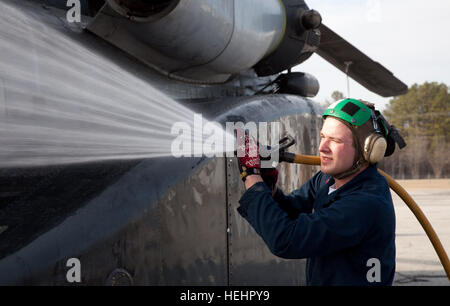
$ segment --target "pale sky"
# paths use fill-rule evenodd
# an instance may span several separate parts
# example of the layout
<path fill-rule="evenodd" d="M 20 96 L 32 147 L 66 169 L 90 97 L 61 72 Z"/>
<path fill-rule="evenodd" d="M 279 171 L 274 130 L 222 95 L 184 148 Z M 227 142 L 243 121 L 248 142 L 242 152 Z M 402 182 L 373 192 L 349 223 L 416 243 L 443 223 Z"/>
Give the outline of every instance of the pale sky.
<path fill-rule="evenodd" d="M 444 0 L 306 0 L 307 6 L 320 12 L 323 23 L 372 59 L 380 63 L 389 70 L 409 87 L 415 83 L 421 84 L 426 81 L 442 82 L 450 86 L 450 0 Z M 326 99 L 331 100 L 331 93 L 336 89 L 347 95 L 347 84 L 345 74 L 315 54 L 309 60 L 295 67 L 292 71 L 303 71 L 312 74 L 319 80 L 320 90 L 314 101 L 321 102 Z M 378 108 L 383 109 L 391 98 L 384 98 L 369 91 L 350 78 L 350 96 L 374 102 Z"/>

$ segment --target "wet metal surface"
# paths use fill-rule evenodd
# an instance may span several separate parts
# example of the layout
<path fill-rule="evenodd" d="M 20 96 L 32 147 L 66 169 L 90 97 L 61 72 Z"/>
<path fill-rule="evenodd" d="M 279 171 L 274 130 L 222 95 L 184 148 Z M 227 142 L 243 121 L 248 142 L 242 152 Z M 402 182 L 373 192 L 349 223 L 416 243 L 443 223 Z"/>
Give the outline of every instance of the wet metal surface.
<path fill-rule="evenodd" d="M 251 68 L 273 48 L 282 37 L 285 20 L 282 5 L 276 0 L 256 1 L 258 0 L 232 1 L 199 0 L 195 1 L 180 1 L 169 14 L 160 19 L 149 22 L 132 22 L 128 19 L 119 15 L 108 6 L 104 7 L 88 29 L 138 59 L 143 63 L 158 70 L 163 74 L 176 79 L 185 79 L 191 82 L 214 83 L 223 83 L 233 74 Z"/>
<path fill-rule="evenodd" d="M 235 159 L 218 158 L 207 160 L 191 159 L 158 158 L 141 162 L 130 168 L 105 189 L 100 188 L 92 199 L 74 196 L 66 191 L 70 188 L 81 189 L 80 183 L 86 174 L 81 173 L 79 178 L 74 180 L 74 176 L 80 169 L 75 167 L 67 175 L 65 180 L 59 178 L 58 183 L 50 179 L 49 184 L 37 190 L 44 196 L 53 187 L 57 195 L 69 194 L 78 208 L 69 215 L 57 214 L 60 221 L 45 233 L 41 232 L 32 242 L 24 243 L 19 251 L 9 250 L 10 254 L 0 261 L 0 269 L 7 273 L 2 273 L 1 283 L 42 284 L 65 284 L 66 261 L 73 256 L 81 260 L 84 284 L 105 284 L 108 277 L 114 269 L 124 269 L 130 273 L 135 284 L 304 284 L 304 261 L 281 260 L 272 255 L 257 234 L 236 212 L 237 203 L 243 191 L 243 185 L 239 178 Z M 315 133 L 320 120 L 307 112 L 311 110 L 304 100 L 299 105 L 299 114 L 281 119 L 282 127 L 297 137 L 298 146 L 295 150 L 315 150 L 318 141 L 311 138 L 307 143 L 304 133 Z M 288 167 L 281 171 L 280 183 L 285 192 L 297 187 L 303 182 L 297 178 L 300 169 L 293 170 Z M 36 204 L 36 198 L 31 197 L 23 204 L 31 207 Z M 232 113 L 238 115 L 247 108 L 241 104 Z M 82 188 L 86 194 L 93 185 L 88 184 Z M 9 239 L 6 230 L 0 238 Z M 108 182 L 96 177 L 96 182 Z M 10 220 L 6 219 L 2 226 L 9 224 Z M 39 211 L 30 211 L 31 215 L 38 214 Z M 301 178 L 308 176 L 307 169 Z M 44 222 L 41 226 L 52 226 Z M 264 114 L 264 106 L 259 110 Z"/>
<path fill-rule="evenodd" d="M 304 283 L 304 262 L 299 260 L 282 260 L 272 255 L 262 241 L 250 227 L 236 212 L 237 202 L 243 191 L 243 185 L 238 176 L 236 160 L 162 157 L 127 162 L 90 163 L 67 166 L 0 170 L 0 284 L 26 284 L 67 285 L 67 260 L 74 257 L 80 260 L 82 285 L 110 284 L 115 271 L 126 271 L 130 277 L 125 273 L 116 275 L 116 279 L 136 285 L 166 285 L 289 284 L 296 285 Z M 297 147 L 290 150 L 303 153 L 313 153 L 317 148 L 320 107 L 308 99 L 286 95 L 271 95 L 211 100 L 204 103 L 185 102 L 209 118 L 224 124 L 230 115 L 243 116 L 246 121 L 267 122 L 280 120 L 283 130 L 296 137 Z M 227 92 L 227 87 L 195 87 L 168 80 L 146 69 L 117 50 L 85 32 L 71 32 L 62 20 L 50 16 L 47 10 L 34 11 L 34 17 L 49 21 L 48 26 L 55 28 L 94 52 L 117 63 L 141 79 L 174 96 L 182 97 L 217 96 Z M 315 171 L 311 169 L 283 164 L 280 179 L 281 186 L 287 193 L 297 187 Z M 40 7 L 23 1 L 24 11 Z"/>
<path fill-rule="evenodd" d="M 305 260 L 287 260 L 276 257 L 269 250 L 263 241 L 249 224 L 237 212 L 238 202 L 244 190 L 243 183 L 240 178 L 236 159 L 227 158 L 227 194 L 229 234 L 229 285 L 305 285 Z M 322 121 L 305 100 L 298 101 L 294 98 L 289 99 L 282 97 L 272 104 L 262 102 L 257 111 L 250 111 L 246 108 L 256 108 L 252 103 L 242 105 L 227 114 L 246 116 L 255 119 L 265 114 L 271 119 L 281 124 L 281 135 L 287 133 L 295 137 L 296 144 L 290 151 L 313 155 L 317 151 L 319 140 L 318 136 Z M 280 172 L 279 187 L 287 193 L 299 187 L 317 171 L 316 167 L 282 164 L 279 166 Z M 297 114 L 287 115 L 277 119 L 270 116 L 281 111 L 270 112 L 271 107 L 275 108 L 277 104 L 285 102 L 284 110 L 289 109 L 290 103 L 298 103 Z"/>

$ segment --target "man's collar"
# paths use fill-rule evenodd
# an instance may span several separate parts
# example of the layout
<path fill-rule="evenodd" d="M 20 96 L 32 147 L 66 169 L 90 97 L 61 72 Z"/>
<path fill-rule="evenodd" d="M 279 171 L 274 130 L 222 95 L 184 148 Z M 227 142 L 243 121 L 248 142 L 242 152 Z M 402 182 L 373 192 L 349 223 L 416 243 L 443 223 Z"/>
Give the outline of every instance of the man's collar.
<path fill-rule="evenodd" d="M 356 185 L 361 181 L 375 176 L 377 172 L 377 164 L 372 164 L 374 165 L 370 165 L 365 169 L 354 177 L 349 181 L 339 188 L 334 192 L 331 194 L 335 195 L 344 191 L 352 188 Z M 335 182 L 334 178 L 332 178 L 327 185 L 330 186 L 334 184 Z"/>

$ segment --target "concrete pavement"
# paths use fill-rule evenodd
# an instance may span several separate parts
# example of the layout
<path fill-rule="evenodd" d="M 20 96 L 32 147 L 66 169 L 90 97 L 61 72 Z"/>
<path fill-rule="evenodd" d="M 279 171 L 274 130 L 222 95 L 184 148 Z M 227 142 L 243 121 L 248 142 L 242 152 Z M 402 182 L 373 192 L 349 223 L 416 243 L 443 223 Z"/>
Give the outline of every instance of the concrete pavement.
<path fill-rule="evenodd" d="M 409 285 L 416 286 L 450 286 L 450 283 L 446 276 L 445 272 L 435 251 L 424 230 L 406 204 L 392 191 L 397 223 L 396 226 L 396 274 L 394 280 L 394 285 L 399 286 Z M 442 244 L 448 255 L 450 254 L 450 179 L 445 180 L 406 180 L 398 181 L 408 192 L 420 207 L 436 232 Z"/>

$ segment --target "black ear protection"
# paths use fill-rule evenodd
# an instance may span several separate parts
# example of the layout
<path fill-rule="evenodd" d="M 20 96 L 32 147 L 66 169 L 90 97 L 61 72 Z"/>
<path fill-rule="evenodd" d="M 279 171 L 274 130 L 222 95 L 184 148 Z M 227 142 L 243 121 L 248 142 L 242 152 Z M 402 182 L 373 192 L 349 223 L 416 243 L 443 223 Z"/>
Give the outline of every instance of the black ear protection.
<path fill-rule="evenodd" d="M 382 114 L 377 111 L 376 110 L 377 117 L 377 121 L 384 126 L 384 127 L 387 132 L 387 137 L 386 135 L 387 143 L 387 147 L 385 155 L 386 157 L 391 155 L 394 153 L 395 149 L 395 144 L 396 142 L 400 149 L 402 149 L 407 145 L 403 138 L 400 134 L 398 130 L 394 125 L 390 125 L 387 121 Z"/>
<path fill-rule="evenodd" d="M 371 118 L 373 124 L 374 132 L 369 135 L 365 140 L 363 146 L 363 153 L 364 157 L 369 163 L 373 164 L 378 162 L 384 157 L 389 156 L 393 154 L 395 150 L 395 143 L 397 143 L 400 149 L 401 149 L 407 145 L 395 126 L 389 124 L 380 112 L 376 110 L 371 110 Z"/>
<path fill-rule="evenodd" d="M 363 146 L 363 153 L 364 159 L 370 163 L 370 164 L 374 164 L 380 161 L 385 155 L 387 147 L 387 142 L 385 137 L 379 127 L 379 125 L 377 122 L 377 118 L 375 114 L 374 110 L 371 110 L 371 117 L 373 125 L 374 132 L 369 135 L 364 141 Z"/>

